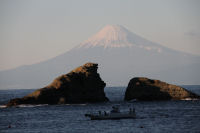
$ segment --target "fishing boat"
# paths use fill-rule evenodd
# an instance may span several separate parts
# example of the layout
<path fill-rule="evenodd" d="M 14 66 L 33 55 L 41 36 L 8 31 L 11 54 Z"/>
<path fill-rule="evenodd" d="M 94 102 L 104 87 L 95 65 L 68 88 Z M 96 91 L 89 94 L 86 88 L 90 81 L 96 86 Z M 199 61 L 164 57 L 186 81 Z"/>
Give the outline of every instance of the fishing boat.
<path fill-rule="evenodd" d="M 132 119 L 136 118 L 136 116 L 135 109 L 133 108 L 129 108 L 129 111 L 121 112 L 119 106 L 113 106 L 111 111 L 109 112 L 104 111 L 100 111 L 97 113 L 93 113 L 85 114 L 85 116 L 90 118 L 92 120 L 101 120 L 116 119 Z"/>

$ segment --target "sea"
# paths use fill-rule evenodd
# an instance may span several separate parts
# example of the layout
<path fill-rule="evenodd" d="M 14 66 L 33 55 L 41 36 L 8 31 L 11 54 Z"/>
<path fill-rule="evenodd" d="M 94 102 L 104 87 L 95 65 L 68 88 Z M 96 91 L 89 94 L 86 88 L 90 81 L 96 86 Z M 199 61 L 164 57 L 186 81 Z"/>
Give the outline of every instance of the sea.
<path fill-rule="evenodd" d="M 0 133 L 200 133 L 200 100 L 191 100 L 169 101 L 135 101 L 129 102 L 123 101 L 125 91 L 126 87 L 106 87 L 105 90 L 106 95 L 110 100 L 110 102 L 93 104 L 76 104 L 54 105 L 23 105 L 16 107 L 5 108 L 4 104 L 8 102 L 10 99 L 24 96 L 29 93 L 33 92 L 36 89 L 18 89 L 0 90 Z M 113 105 L 119 105 L 122 112 L 123 111 L 128 111 L 130 107 L 134 107 L 136 112 L 136 119 L 107 120 L 91 120 L 88 118 L 86 118 L 84 114 L 92 112 L 105 111 L 109 111 Z M 185 85 L 181 86 L 195 93 L 200 95 L 200 85 Z"/>

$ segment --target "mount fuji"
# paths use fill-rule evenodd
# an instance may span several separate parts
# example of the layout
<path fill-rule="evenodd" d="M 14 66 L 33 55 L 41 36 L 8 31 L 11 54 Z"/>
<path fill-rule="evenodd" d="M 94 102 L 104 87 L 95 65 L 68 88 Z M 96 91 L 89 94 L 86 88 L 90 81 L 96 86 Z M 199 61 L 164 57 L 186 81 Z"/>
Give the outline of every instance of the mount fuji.
<path fill-rule="evenodd" d="M 131 78 L 136 77 L 146 77 L 163 80 L 170 83 L 182 85 L 185 84 L 200 84 L 200 56 L 193 55 L 186 53 L 167 48 L 159 44 L 152 42 L 133 33 L 128 30 L 122 26 L 118 25 L 107 25 L 101 30 L 93 36 L 84 42 L 79 44 L 69 51 L 58 56 L 48 60 L 40 63 L 27 66 L 23 66 L 13 69 L 5 71 L 0 71 L 0 89 L 13 88 L 40 88 L 48 84 L 56 77 L 62 74 L 68 73 L 72 69 L 88 62 L 94 62 L 99 64 L 99 72 L 102 78 L 107 84 L 107 86 L 126 86 Z"/>

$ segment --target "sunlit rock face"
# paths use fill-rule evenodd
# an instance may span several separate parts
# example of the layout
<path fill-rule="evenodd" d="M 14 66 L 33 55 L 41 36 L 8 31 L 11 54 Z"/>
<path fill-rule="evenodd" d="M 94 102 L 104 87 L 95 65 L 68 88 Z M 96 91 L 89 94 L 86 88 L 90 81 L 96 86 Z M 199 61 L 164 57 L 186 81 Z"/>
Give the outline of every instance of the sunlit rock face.
<path fill-rule="evenodd" d="M 13 99 L 6 105 L 9 106 L 13 106 L 21 104 L 55 104 L 76 103 L 86 103 L 103 102 L 108 101 L 108 99 L 105 95 L 104 90 L 104 88 L 106 84 L 101 79 L 98 73 L 97 74 L 98 64 L 92 63 L 86 63 L 86 64 L 75 69 L 68 73 L 69 74 L 62 75 L 56 78 L 52 83 L 45 87 L 37 90 L 34 92 L 22 98 L 19 98 Z"/>
<path fill-rule="evenodd" d="M 127 101 L 134 99 L 141 100 L 176 100 L 193 99 L 200 99 L 200 96 L 197 95 L 181 87 L 163 82 L 159 80 L 154 80 L 146 78 L 140 77 L 139 78 L 135 78 L 131 79 L 126 90 L 124 100 L 128 100 Z"/>

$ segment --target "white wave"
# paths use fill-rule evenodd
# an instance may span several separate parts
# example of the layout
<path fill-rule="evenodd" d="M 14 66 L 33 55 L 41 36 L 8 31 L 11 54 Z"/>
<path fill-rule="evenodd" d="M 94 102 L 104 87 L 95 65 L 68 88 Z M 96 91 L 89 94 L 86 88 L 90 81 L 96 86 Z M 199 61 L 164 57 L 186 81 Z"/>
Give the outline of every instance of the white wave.
<path fill-rule="evenodd" d="M 82 106 L 86 106 L 88 104 L 63 104 L 66 105 L 77 105 Z M 61 103 L 61 105 L 62 105 L 62 104 Z"/>
<path fill-rule="evenodd" d="M 25 104 L 21 104 L 23 105 L 18 105 L 15 107 L 36 107 L 43 106 L 47 106 L 49 104 L 39 104 L 35 105 Z"/>
<path fill-rule="evenodd" d="M 8 106 L 4 105 L 0 105 L 0 108 L 6 108 Z"/>
<path fill-rule="evenodd" d="M 180 100 L 183 100 L 187 101 L 194 100 L 200 100 L 200 99 L 194 98 L 185 98 Z"/>

